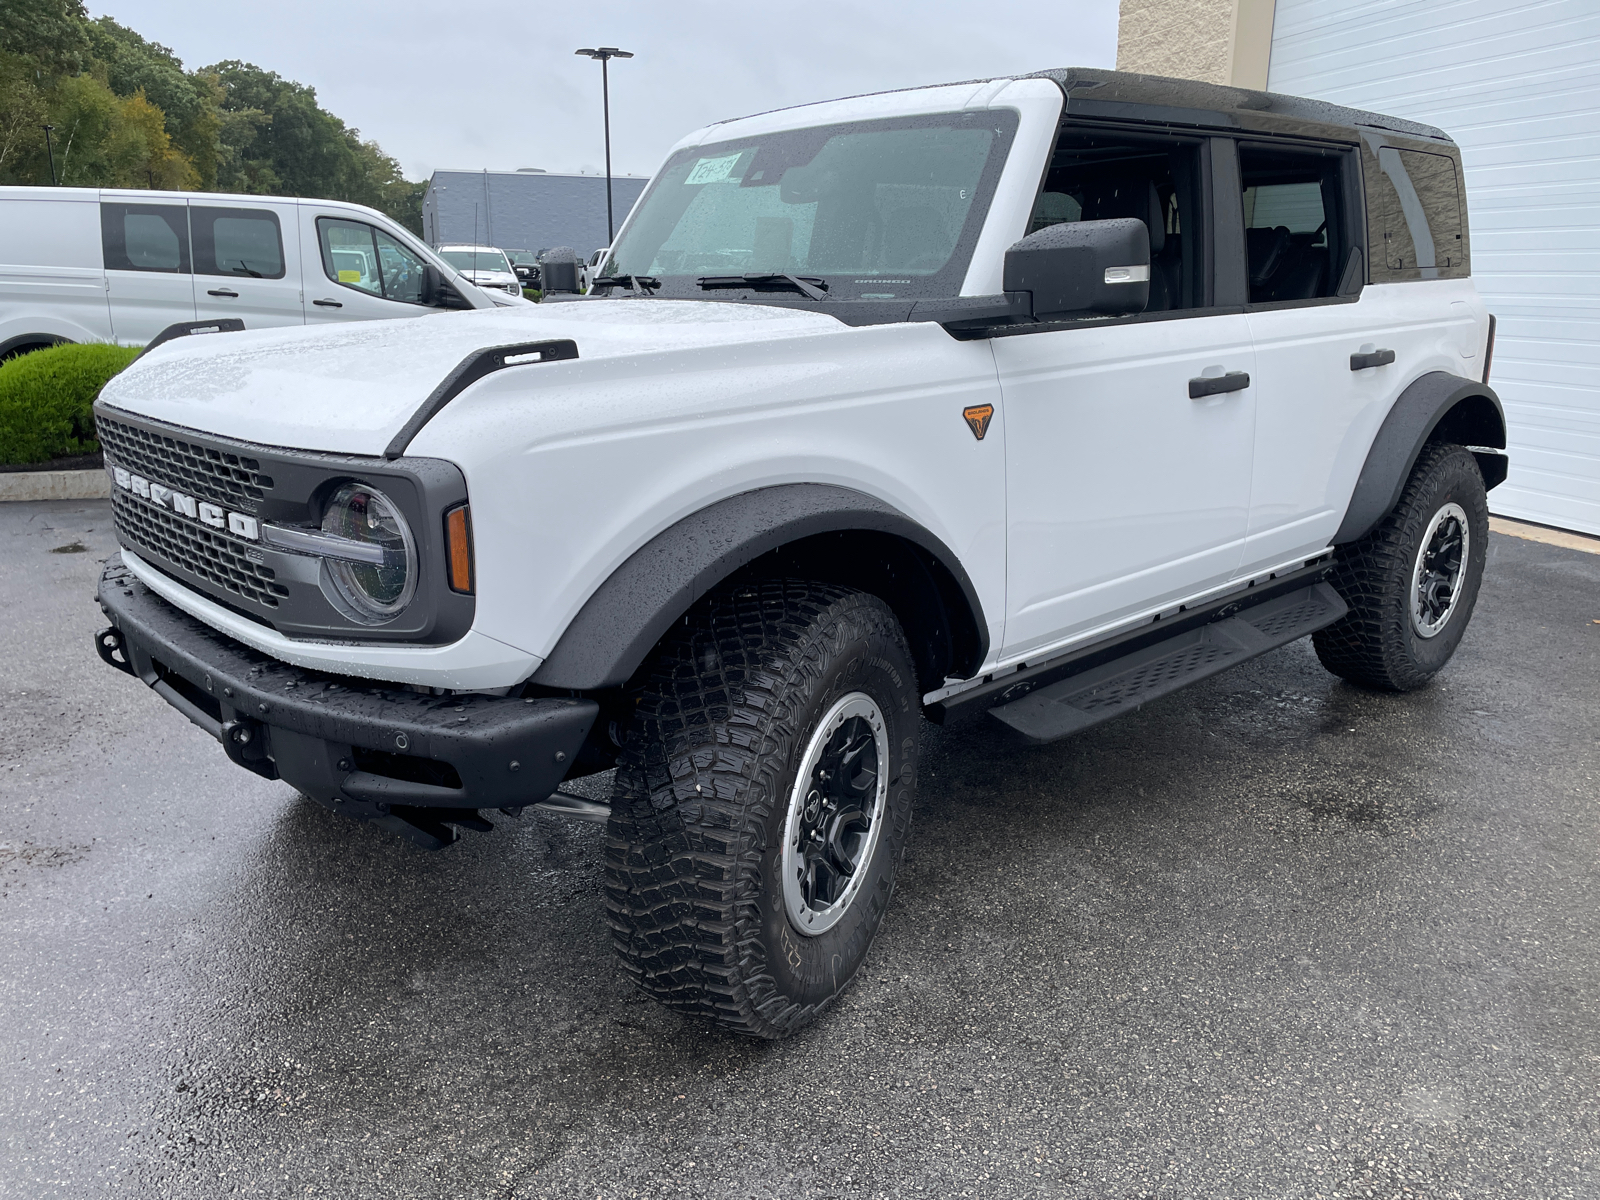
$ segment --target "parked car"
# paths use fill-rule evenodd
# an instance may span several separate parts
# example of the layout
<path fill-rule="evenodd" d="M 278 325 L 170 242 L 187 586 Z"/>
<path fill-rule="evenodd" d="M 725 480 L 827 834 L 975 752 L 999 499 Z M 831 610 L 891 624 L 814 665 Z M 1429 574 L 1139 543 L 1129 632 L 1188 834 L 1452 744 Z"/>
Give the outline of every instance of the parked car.
<path fill-rule="evenodd" d="M 603 247 L 594 251 L 583 265 L 580 271 L 580 285 L 582 290 L 587 292 L 591 286 L 594 279 L 600 275 L 600 268 L 610 247 Z"/>
<path fill-rule="evenodd" d="M 520 298 L 523 285 L 503 250 L 485 246 L 452 244 L 439 246 L 439 254 L 465 277 L 479 287 L 492 292 L 504 292 Z"/>
<path fill-rule="evenodd" d="M 537 253 L 523 249 L 506 248 L 505 252 L 522 287 L 526 289 L 537 289 L 540 285 L 540 276 Z"/>
<path fill-rule="evenodd" d="M 371 208 L 339 202 L 275 197 L 80 188 L 0 187 L 0 356 L 60 342 L 112 341 L 141 345 L 175 322 L 237 317 L 249 328 L 422 315 L 442 309 L 494 307 L 496 301 L 469 287 L 457 272 L 400 226 Z"/>
<path fill-rule="evenodd" d="M 816 1017 L 852 978 L 883 921 L 913 819 L 921 720 L 990 713 L 1000 771 L 1012 736 L 1039 743 L 1076 732 L 1307 634 L 1325 667 L 1357 685 L 1400 692 L 1423 685 L 1447 664 L 1468 627 L 1487 557 L 1486 491 L 1506 478 L 1505 419 L 1488 380 L 1494 324 L 1474 286 L 1458 147 L 1437 128 L 1287 96 L 1074 68 L 811 105 L 704 128 L 676 146 L 614 241 L 599 296 L 410 325 L 379 324 L 329 335 L 264 331 L 172 340 L 111 381 L 96 406 L 122 551 L 105 565 L 99 651 L 216 737 L 235 763 L 431 848 L 533 807 L 607 822 L 605 903 L 623 966 L 650 996 L 749 1035 L 781 1037 Z M 562 782 L 615 767 L 608 804 L 560 792 Z"/>

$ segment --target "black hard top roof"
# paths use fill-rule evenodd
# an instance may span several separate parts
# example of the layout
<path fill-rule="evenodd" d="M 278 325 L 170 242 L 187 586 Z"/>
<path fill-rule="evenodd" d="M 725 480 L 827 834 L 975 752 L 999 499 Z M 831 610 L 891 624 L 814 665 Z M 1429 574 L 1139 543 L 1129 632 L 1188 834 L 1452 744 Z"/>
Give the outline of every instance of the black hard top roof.
<path fill-rule="evenodd" d="M 1216 129 L 1288 134 L 1352 141 L 1362 128 L 1388 131 L 1419 138 L 1452 142 L 1445 132 L 1425 124 L 1305 98 L 1200 82 L 1125 72 L 1070 67 L 1040 71 L 1024 77 L 1053 79 L 1066 93 L 1066 117 L 1131 120 Z"/>
<path fill-rule="evenodd" d="M 1287 134 L 1350 142 L 1356 140 L 1361 129 L 1374 129 L 1454 144 L 1445 132 L 1429 125 L 1300 97 L 1166 77 L 1068 66 L 1005 78 L 1041 78 L 1055 81 L 1066 95 L 1064 116 L 1145 122 L 1231 131 Z M 748 118 L 734 118 L 714 123 L 723 124 Z M 871 95 L 922 89 L 909 88 Z M 992 80 L 970 80 L 958 82 L 981 83 Z M 922 86 L 956 86 L 960 83 Z"/>

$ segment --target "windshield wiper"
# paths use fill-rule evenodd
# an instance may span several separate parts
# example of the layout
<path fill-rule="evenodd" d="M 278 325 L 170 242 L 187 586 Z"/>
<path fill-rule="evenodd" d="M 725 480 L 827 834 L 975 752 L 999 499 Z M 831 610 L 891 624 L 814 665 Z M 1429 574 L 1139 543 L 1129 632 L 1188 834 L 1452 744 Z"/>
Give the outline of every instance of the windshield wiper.
<path fill-rule="evenodd" d="M 742 275 L 698 277 L 697 282 L 701 289 L 749 287 L 753 285 L 779 283 L 787 285 L 811 300 L 826 300 L 827 282 L 819 277 L 802 277 L 785 273 L 751 273 Z"/>
<path fill-rule="evenodd" d="M 661 287 L 661 281 L 655 277 L 623 274 L 608 276 L 601 276 L 591 282 L 591 292 L 594 288 L 623 286 L 628 288 L 632 294 L 646 296 Z"/>

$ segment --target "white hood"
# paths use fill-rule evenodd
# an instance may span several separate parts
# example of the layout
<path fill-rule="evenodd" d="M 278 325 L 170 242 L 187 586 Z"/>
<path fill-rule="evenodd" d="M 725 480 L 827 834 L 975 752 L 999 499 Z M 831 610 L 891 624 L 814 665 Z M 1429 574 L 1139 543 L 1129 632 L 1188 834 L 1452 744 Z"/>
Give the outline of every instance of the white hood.
<path fill-rule="evenodd" d="M 843 323 L 819 313 L 746 304 L 636 299 L 614 299 L 543 304 L 379 321 L 191 336 L 163 344 L 112 380 L 100 395 L 106 405 L 200 431 L 262 444 L 346 454 L 378 455 L 446 376 L 469 354 L 483 348 L 554 339 L 574 340 L 580 361 L 559 361 L 538 367 L 542 379 L 594 360 L 844 331 Z"/>

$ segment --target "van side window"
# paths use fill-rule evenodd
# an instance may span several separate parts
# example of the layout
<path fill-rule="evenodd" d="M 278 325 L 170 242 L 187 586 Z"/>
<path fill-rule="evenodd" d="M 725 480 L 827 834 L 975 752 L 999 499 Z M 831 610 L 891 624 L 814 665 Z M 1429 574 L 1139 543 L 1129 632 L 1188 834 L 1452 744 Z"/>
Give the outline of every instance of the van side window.
<path fill-rule="evenodd" d="M 1342 208 L 1339 170 L 1345 156 L 1314 151 L 1241 144 L 1239 154 L 1249 282 L 1249 299 L 1252 304 L 1313 299 L 1335 295 L 1349 253 Z"/>
<path fill-rule="evenodd" d="M 271 210 L 194 206 L 190 210 L 196 274 L 278 279 L 285 277 L 285 267 L 279 218 Z"/>
<path fill-rule="evenodd" d="M 106 269 L 185 274 L 190 273 L 190 253 L 187 205 L 168 205 L 101 203 L 102 243 Z"/>
<path fill-rule="evenodd" d="M 1203 251 L 1199 219 L 1199 143 L 1186 140 L 1078 130 L 1062 132 L 1028 225 L 1028 234 L 1059 223 L 1133 217 L 1144 221 L 1150 238 L 1151 278 L 1147 313 L 1197 308 L 1204 303 Z"/>
<path fill-rule="evenodd" d="M 1470 273 L 1460 201 L 1460 190 L 1455 161 L 1446 155 L 1381 146 L 1376 151 L 1376 171 L 1368 170 L 1369 227 L 1373 250 L 1373 282 L 1465 277 Z"/>
<path fill-rule="evenodd" d="M 330 280 L 343 286 L 402 303 L 423 304 L 427 302 L 424 293 L 425 264 L 421 258 L 393 237 L 365 223 L 331 218 L 318 218 L 317 225 L 325 273 Z"/>

